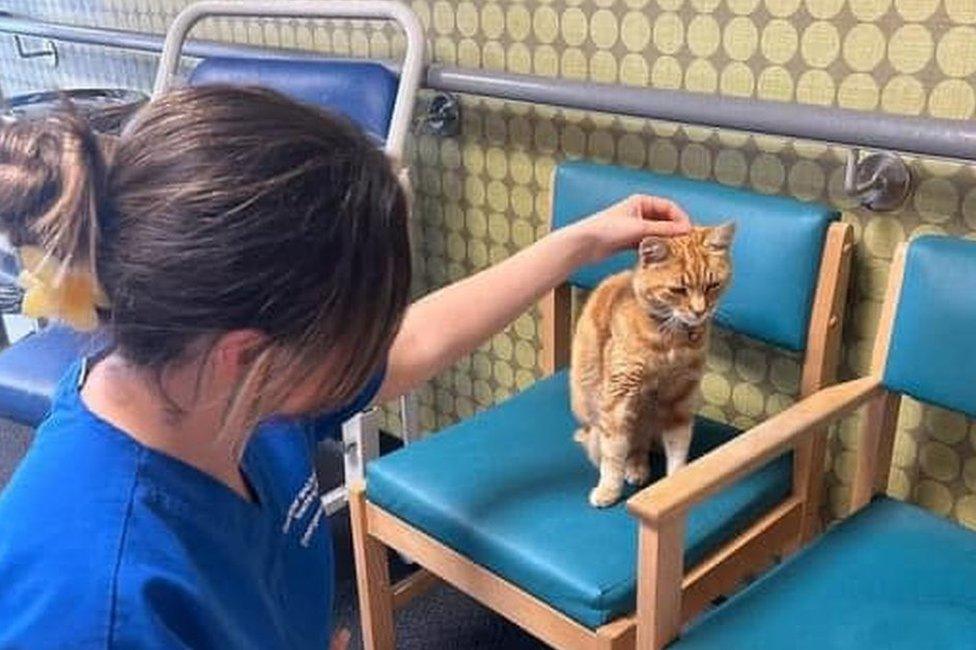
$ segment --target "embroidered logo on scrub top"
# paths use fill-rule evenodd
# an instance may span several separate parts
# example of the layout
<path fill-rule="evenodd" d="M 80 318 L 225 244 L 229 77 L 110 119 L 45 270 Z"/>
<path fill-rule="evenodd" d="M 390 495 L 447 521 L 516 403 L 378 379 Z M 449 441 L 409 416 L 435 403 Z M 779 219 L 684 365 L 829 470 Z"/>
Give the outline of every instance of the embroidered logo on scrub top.
<path fill-rule="evenodd" d="M 282 529 L 282 533 L 286 534 L 291 530 L 292 524 L 300 521 L 305 518 L 314 504 L 317 506 L 300 540 L 301 546 L 308 548 L 312 537 L 319 525 L 324 514 L 324 507 L 319 496 L 317 476 L 313 470 L 309 477 L 296 495 L 288 510 Z"/>

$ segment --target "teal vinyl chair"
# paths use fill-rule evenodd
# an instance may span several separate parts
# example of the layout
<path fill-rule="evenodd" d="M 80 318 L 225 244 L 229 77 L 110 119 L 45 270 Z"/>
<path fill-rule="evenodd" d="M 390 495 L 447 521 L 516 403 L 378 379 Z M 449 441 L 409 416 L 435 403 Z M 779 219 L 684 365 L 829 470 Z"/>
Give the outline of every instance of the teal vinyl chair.
<path fill-rule="evenodd" d="M 368 648 L 393 648 L 392 608 L 439 576 L 488 605 L 553 646 L 572 648 L 633 648 L 638 593 L 654 570 L 638 579 L 638 520 L 628 514 L 625 503 L 609 509 L 593 509 L 586 500 L 597 474 L 572 436 L 575 426 L 569 406 L 566 366 L 571 336 L 571 289 L 591 289 L 607 276 L 634 265 L 634 253 L 626 253 L 580 271 L 543 301 L 543 364 L 548 376 L 509 400 L 426 439 L 369 464 L 365 489 L 354 490 L 351 499 L 364 636 Z M 561 163 L 554 175 L 552 227 L 563 227 L 634 193 L 656 194 L 677 200 L 699 223 L 713 224 L 732 218 L 739 227 L 733 249 L 734 277 L 717 314 L 719 326 L 804 355 L 802 394 L 811 393 L 832 381 L 837 358 L 850 258 L 850 230 L 829 207 L 704 182 L 582 162 Z M 824 439 L 820 433 L 785 449 L 694 508 L 673 540 L 676 598 L 688 618 L 717 596 L 729 591 L 742 577 L 759 571 L 817 529 Z M 741 435 L 733 426 L 699 417 L 690 456 L 703 459 Z M 390 586 L 384 560 L 388 547 L 404 553 L 425 568 L 403 585 Z M 680 483 L 684 469 L 656 484 L 664 486 Z M 663 475 L 661 458 L 654 458 L 657 478 Z"/>
<path fill-rule="evenodd" d="M 887 485 L 900 400 L 904 395 L 976 418 L 976 298 L 976 241 L 926 235 L 901 248 L 893 264 L 869 376 L 819 391 L 716 453 L 686 474 L 680 490 L 667 493 L 655 485 L 639 496 L 632 506 L 658 531 L 674 516 L 751 468 L 773 458 L 808 431 L 865 405 L 850 515 L 827 531 L 820 539 L 705 616 L 672 645 L 680 650 L 770 648 L 847 650 L 936 648 L 950 650 L 976 647 L 976 534 L 918 507 L 882 496 Z M 654 639 L 653 630 L 639 630 L 638 639 Z"/>

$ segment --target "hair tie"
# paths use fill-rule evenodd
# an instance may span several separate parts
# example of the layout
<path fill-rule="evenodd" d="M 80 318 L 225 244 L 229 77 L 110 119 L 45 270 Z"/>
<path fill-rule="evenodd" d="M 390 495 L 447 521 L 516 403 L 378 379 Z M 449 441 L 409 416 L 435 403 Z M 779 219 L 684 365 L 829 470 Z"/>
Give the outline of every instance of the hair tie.
<path fill-rule="evenodd" d="M 97 308 L 109 305 L 91 270 L 65 264 L 52 255 L 35 246 L 24 246 L 19 249 L 22 267 L 19 281 L 25 292 L 22 303 L 22 313 L 28 317 L 54 319 L 62 321 L 79 331 L 92 331 L 98 326 Z"/>

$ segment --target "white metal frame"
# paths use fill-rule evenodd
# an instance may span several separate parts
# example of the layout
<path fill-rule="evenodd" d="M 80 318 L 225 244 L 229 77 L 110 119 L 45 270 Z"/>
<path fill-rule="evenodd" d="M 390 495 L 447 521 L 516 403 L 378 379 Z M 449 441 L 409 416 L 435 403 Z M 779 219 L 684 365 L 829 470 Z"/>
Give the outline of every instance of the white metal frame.
<path fill-rule="evenodd" d="M 408 6 L 393 0 L 208 0 L 190 5 L 180 12 L 168 30 L 164 43 L 154 85 L 153 96 L 157 96 L 170 88 L 174 83 L 184 42 L 196 23 L 207 17 L 249 17 L 387 19 L 397 22 L 405 32 L 407 45 L 405 57 L 400 72 L 400 81 L 384 149 L 391 157 L 400 158 L 411 121 L 412 110 L 424 67 L 425 43 L 423 28 L 416 14 Z"/>
<path fill-rule="evenodd" d="M 405 32 L 407 46 L 403 63 L 399 71 L 399 83 L 384 149 L 388 156 L 396 160 L 402 160 L 404 145 L 411 123 L 411 116 L 424 67 L 426 43 L 423 28 L 416 14 L 406 5 L 394 0 L 207 0 L 190 5 L 180 12 L 167 31 L 154 83 L 153 98 L 172 88 L 176 80 L 181 56 L 188 34 L 200 20 L 210 17 L 261 17 L 359 19 L 386 19 L 396 21 Z M 342 440 L 346 484 L 352 484 L 364 478 L 365 463 L 379 454 L 378 411 L 373 407 L 343 423 Z M 418 422 L 415 398 L 410 394 L 401 400 L 403 442 L 408 443 L 417 437 Z M 322 496 L 323 507 L 328 515 L 342 508 L 348 502 L 346 486 L 341 486 Z"/>

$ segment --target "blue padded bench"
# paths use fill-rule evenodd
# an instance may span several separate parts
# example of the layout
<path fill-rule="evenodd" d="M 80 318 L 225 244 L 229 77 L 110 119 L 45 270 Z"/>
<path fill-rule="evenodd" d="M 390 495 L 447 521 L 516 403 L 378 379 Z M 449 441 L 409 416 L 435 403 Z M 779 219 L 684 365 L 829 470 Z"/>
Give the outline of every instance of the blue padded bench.
<path fill-rule="evenodd" d="M 576 425 L 570 411 L 566 373 L 558 371 L 503 403 L 417 443 L 372 462 L 367 468 L 367 500 L 592 630 L 635 608 L 637 525 L 622 503 L 602 511 L 589 506 L 587 496 L 598 474 L 572 436 Z M 635 192 L 671 197 L 685 207 L 698 223 L 715 224 L 735 218 L 739 228 L 733 246 L 734 278 L 717 315 L 721 325 L 773 345 L 797 351 L 804 350 L 825 239 L 838 213 L 822 205 L 757 194 L 712 183 L 582 162 L 561 163 L 554 176 L 553 227 L 564 227 Z M 787 452 L 700 505 L 690 514 L 686 527 L 685 566 L 693 567 L 789 495 L 793 487 L 793 455 Z M 696 422 L 691 457 L 695 459 L 740 434 L 736 428 L 701 417 Z M 590 289 L 606 276 L 635 264 L 635 254 L 623 253 L 602 264 L 582 269 L 569 280 L 576 287 Z M 662 458 L 654 458 L 655 479 L 663 475 Z"/>
<path fill-rule="evenodd" d="M 213 58 L 201 62 L 194 70 L 190 79 L 191 84 L 225 83 L 268 87 L 305 102 L 332 109 L 349 117 L 380 142 L 384 140 L 389 127 L 399 82 L 396 73 L 377 63 L 335 60 L 317 61 L 275 59 Z M 35 428 L 48 412 L 54 387 L 73 360 L 91 351 L 92 337 L 73 333 L 61 326 L 27 336 L 0 353 L 0 417 Z"/>
<path fill-rule="evenodd" d="M 35 427 L 46 417 L 50 407 L 51 398 L 59 381 L 69 366 L 81 356 L 95 352 L 98 344 L 98 339 L 90 334 L 77 332 L 65 326 L 52 325 L 26 336 L 0 353 L 0 417 L 28 426 Z"/>
<path fill-rule="evenodd" d="M 876 648 L 913 650 L 917 648 L 963 649 L 976 647 L 976 533 L 915 506 L 878 495 L 860 511 L 829 530 L 821 539 L 698 621 L 673 646 L 682 650 L 769 648 L 848 650 Z M 976 326 L 976 307 L 971 288 L 976 286 L 976 242 L 946 237 L 926 236 L 915 240 L 908 248 L 900 296 L 890 290 L 885 302 L 898 304 L 891 337 L 882 328 L 874 345 L 888 352 L 881 366 L 871 370 L 887 392 L 873 399 L 885 400 L 901 393 L 976 418 L 976 347 L 971 343 Z M 854 478 L 869 486 L 886 485 L 889 467 L 881 464 L 877 474 Z M 896 420 L 879 425 L 889 453 Z M 865 450 L 862 443 L 857 452 L 886 457 L 881 446 Z M 900 273 L 897 260 L 891 274 Z"/>

